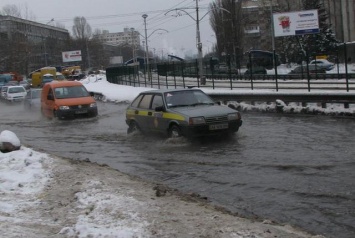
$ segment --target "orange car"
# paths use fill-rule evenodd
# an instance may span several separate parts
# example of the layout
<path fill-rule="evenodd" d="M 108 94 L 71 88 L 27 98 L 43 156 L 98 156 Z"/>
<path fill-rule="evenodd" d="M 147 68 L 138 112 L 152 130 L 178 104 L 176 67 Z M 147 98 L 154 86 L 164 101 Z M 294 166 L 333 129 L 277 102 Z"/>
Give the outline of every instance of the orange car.
<path fill-rule="evenodd" d="M 41 95 L 41 111 L 43 115 L 49 118 L 55 117 L 60 119 L 67 118 L 74 118 L 80 116 L 94 117 L 98 115 L 98 111 L 96 102 L 94 98 L 86 89 L 80 82 L 74 81 L 53 81 L 46 84 L 43 87 Z"/>

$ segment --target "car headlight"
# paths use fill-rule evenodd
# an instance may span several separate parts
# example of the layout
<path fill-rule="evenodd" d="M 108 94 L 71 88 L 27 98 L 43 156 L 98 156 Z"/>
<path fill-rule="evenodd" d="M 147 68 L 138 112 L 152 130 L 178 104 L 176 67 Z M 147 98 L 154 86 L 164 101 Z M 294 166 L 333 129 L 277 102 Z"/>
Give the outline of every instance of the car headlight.
<path fill-rule="evenodd" d="M 59 109 L 62 110 L 66 110 L 70 109 L 69 106 L 59 106 Z"/>
<path fill-rule="evenodd" d="M 91 102 L 90 107 L 97 107 L 97 104 L 96 103 L 92 103 Z"/>
<path fill-rule="evenodd" d="M 239 113 L 230 113 L 232 114 L 228 114 L 228 121 L 236 120 L 240 119 L 240 117 Z"/>
<path fill-rule="evenodd" d="M 192 117 L 194 118 L 190 118 L 189 121 L 189 125 L 196 125 L 205 124 L 206 122 L 205 123 L 205 118 L 203 117 Z"/>

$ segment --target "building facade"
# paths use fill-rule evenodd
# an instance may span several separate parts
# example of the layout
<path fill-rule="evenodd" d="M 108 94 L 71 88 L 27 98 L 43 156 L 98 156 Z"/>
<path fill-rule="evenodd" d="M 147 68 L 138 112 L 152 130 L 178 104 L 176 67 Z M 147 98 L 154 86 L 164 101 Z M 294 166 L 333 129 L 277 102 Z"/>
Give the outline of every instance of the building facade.
<path fill-rule="evenodd" d="M 124 28 L 124 32 L 108 33 L 110 32 L 106 30 L 98 37 L 106 44 L 118 46 L 121 45 L 132 45 L 136 47 L 137 49 L 140 44 L 140 35 L 138 31 L 137 31 L 133 28 Z"/>
<path fill-rule="evenodd" d="M 52 26 L 31 21 L 11 16 L 4 16 L 0 15 L 0 71 L 15 71 L 23 74 L 27 74 L 32 71 L 45 66 L 58 64 L 61 65 L 62 61 L 62 56 L 61 52 L 66 51 L 66 45 L 68 42 L 70 36 L 68 30 Z"/>
<path fill-rule="evenodd" d="M 334 33 L 336 38 L 342 43 L 346 43 L 347 59 L 351 64 L 355 59 L 355 1 L 345 0 L 322 0 L 326 8 L 329 17 L 328 20 Z M 339 50 L 341 53 L 341 55 L 345 55 L 344 53 L 344 49 L 341 44 Z"/>

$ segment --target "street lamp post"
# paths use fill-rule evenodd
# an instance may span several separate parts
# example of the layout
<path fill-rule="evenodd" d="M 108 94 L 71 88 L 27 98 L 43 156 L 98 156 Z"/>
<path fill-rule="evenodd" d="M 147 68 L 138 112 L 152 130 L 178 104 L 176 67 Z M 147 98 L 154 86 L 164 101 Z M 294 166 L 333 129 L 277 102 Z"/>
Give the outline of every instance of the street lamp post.
<path fill-rule="evenodd" d="M 197 44 L 198 54 L 199 76 L 200 81 L 204 86 L 205 82 L 203 68 L 203 61 L 202 44 L 200 34 L 200 29 L 199 24 L 200 20 L 199 17 L 198 0 L 196 0 L 196 30 Z"/>
<path fill-rule="evenodd" d="M 149 58 L 148 47 L 147 30 L 146 23 L 146 19 L 148 16 L 147 14 L 143 14 L 142 16 L 144 20 L 145 34 L 145 40 L 146 56 L 146 70 L 148 74 L 148 78 L 150 81 L 149 65 Z"/>
<path fill-rule="evenodd" d="M 195 6 L 196 12 L 196 19 L 188 13 L 185 9 L 191 9 L 189 8 L 180 8 L 169 10 L 169 11 L 165 13 L 165 15 L 170 12 L 173 11 L 180 11 L 184 12 L 192 19 L 196 22 L 196 37 L 198 53 L 198 69 L 199 73 L 198 77 L 201 83 L 201 84 L 205 84 L 205 78 L 203 70 L 203 62 L 202 55 L 203 57 L 202 50 L 202 44 L 200 34 L 200 27 L 199 25 L 200 21 L 213 9 L 211 9 L 204 15 L 200 18 L 199 15 L 199 11 L 198 0 L 194 0 L 196 1 L 196 8 Z M 221 8 L 218 9 L 229 12 L 225 9 Z"/>

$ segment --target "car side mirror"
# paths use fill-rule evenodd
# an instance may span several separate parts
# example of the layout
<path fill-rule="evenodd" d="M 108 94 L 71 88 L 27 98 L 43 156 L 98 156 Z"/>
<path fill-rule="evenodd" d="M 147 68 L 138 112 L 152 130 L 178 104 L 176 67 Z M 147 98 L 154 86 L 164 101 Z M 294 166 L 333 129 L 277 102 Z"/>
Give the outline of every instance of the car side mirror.
<path fill-rule="evenodd" d="M 54 100 L 54 98 L 52 94 L 48 94 L 50 95 L 47 95 L 47 100 Z"/>
<path fill-rule="evenodd" d="M 158 112 L 164 111 L 163 112 L 165 111 L 165 107 L 163 106 L 157 106 L 159 107 L 155 107 L 155 111 Z"/>

